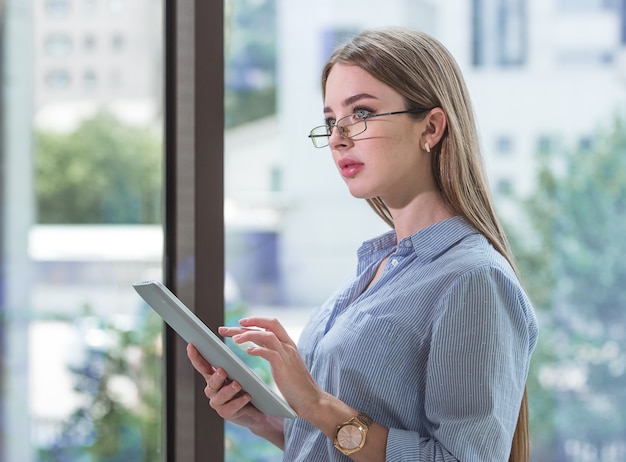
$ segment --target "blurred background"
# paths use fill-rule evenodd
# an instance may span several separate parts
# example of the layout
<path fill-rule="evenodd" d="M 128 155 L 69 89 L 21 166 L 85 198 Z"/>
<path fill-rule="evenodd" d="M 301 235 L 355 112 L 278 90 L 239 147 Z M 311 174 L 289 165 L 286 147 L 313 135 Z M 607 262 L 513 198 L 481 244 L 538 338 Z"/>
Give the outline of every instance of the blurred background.
<path fill-rule="evenodd" d="M 225 186 L 224 225 L 226 232 L 226 322 L 233 323 L 247 313 L 277 316 L 296 339 L 309 314 L 353 273 L 359 243 L 387 229 L 364 202 L 352 198 L 334 169 L 328 150 L 314 148 L 307 138 L 309 130 L 323 121 L 319 75 L 324 62 L 337 44 L 369 26 L 403 25 L 426 31 L 444 43 L 460 63 L 473 99 L 491 188 L 513 244 L 524 282 L 540 318 L 541 332 L 529 379 L 533 461 L 576 462 L 623 462 L 626 458 L 626 146 L 626 0 L 417 0 L 355 1 L 225 0 Z M 161 0 L 5 0 L 0 3 L 1 136 L 0 141 L 0 248 L 2 275 L 0 279 L 0 461 L 163 461 L 161 323 L 132 290 L 132 281 L 162 278 L 163 110 L 163 4 Z M 277 449 L 230 425 L 226 426 L 226 461 L 280 461 Z M 270 380 L 265 363 L 253 363 L 261 375 Z"/>

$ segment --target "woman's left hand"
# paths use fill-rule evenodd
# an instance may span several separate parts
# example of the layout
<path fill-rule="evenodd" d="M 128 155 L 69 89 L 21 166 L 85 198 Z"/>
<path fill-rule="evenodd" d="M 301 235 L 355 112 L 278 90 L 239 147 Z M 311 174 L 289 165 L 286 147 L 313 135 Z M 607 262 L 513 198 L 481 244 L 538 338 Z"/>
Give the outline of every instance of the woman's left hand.
<path fill-rule="evenodd" d="M 231 337 L 236 344 L 251 342 L 256 345 L 247 349 L 248 354 L 264 358 L 269 362 L 274 380 L 278 388 L 287 402 L 300 417 L 306 418 L 307 414 L 312 411 L 325 393 L 314 381 L 297 349 L 295 342 L 291 339 L 282 325 L 275 319 L 260 317 L 250 317 L 239 320 L 241 327 L 219 327 L 219 333 L 225 337 Z"/>

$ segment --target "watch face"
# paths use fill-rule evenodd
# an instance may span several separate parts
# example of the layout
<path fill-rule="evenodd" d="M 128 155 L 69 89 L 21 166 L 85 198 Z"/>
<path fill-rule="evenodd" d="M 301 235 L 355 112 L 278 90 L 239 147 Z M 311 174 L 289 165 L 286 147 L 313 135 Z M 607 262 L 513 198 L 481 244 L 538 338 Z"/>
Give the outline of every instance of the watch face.
<path fill-rule="evenodd" d="M 363 437 L 362 432 L 357 426 L 351 424 L 345 426 L 340 429 L 337 435 L 337 441 L 339 445 L 343 448 L 348 450 L 358 448 L 360 445 Z"/>

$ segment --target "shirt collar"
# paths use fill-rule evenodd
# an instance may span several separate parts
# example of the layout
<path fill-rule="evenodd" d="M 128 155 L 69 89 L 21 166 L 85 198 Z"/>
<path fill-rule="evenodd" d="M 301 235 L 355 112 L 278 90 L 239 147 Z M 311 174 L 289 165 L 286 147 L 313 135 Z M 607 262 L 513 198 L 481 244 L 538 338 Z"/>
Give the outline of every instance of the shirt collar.
<path fill-rule="evenodd" d="M 433 260 L 467 236 L 479 233 L 463 216 L 456 216 L 436 223 L 418 231 L 398 243 L 398 254 L 405 254 L 413 251 L 424 264 Z M 375 238 L 365 241 L 358 250 L 359 261 L 364 265 L 368 265 L 373 261 L 378 260 L 391 253 L 396 246 L 396 234 L 394 229 Z"/>

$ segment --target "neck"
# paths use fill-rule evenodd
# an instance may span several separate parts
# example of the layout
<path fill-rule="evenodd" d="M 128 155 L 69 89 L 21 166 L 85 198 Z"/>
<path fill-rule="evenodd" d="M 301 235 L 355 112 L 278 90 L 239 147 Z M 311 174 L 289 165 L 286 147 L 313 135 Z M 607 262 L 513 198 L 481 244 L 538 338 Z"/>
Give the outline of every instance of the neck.
<path fill-rule="evenodd" d="M 409 203 L 402 207 L 396 208 L 389 207 L 389 210 L 392 215 L 398 241 L 402 240 L 418 231 L 436 223 L 452 217 L 456 215 L 443 200 L 438 192 L 430 192 L 422 194 Z"/>

